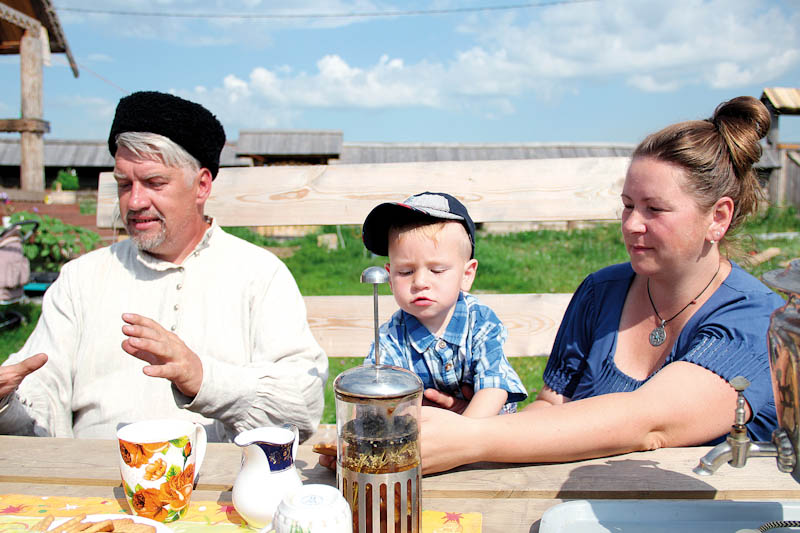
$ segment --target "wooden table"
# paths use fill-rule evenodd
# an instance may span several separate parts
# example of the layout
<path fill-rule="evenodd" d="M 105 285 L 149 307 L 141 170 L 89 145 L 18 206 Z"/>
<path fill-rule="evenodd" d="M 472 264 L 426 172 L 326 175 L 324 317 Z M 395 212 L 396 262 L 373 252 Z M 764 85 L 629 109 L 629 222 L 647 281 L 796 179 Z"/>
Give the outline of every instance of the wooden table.
<path fill-rule="evenodd" d="M 580 499 L 647 499 L 800 500 L 800 485 L 789 475 L 778 472 L 773 458 L 752 458 L 742 470 L 723 465 L 714 476 L 703 477 L 692 474 L 692 469 L 709 447 L 667 449 L 564 464 L 516 465 L 480 464 L 461 468 L 448 473 L 425 476 L 422 483 L 422 508 L 453 512 L 482 512 L 484 533 L 536 532 L 542 514 L 549 508 L 565 500 Z M 30 494 L 34 495 L 122 497 L 118 465 L 118 446 L 116 441 L 42 438 L 0 436 L 0 494 Z M 209 444 L 194 498 L 225 503 L 231 502 L 231 487 L 240 467 L 241 450 L 233 444 Z M 304 482 L 335 485 L 335 474 L 317 465 L 317 457 L 308 444 L 299 446 L 297 464 Z"/>

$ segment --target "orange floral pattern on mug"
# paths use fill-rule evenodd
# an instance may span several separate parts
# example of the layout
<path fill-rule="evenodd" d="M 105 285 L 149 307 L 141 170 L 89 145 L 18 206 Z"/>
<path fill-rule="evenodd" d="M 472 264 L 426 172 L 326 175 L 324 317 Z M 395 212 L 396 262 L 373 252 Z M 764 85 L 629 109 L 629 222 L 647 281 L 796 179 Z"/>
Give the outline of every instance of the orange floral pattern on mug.
<path fill-rule="evenodd" d="M 163 451 L 169 446 L 170 442 L 163 442 L 139 444 L 128 442 L 120 439 L 120 452 L 125 463 L 133 468 L 137 468 L 148 463 L 154 454 Z"/>
<path fill-rule="evenodd" d="M 123 487 L 132 509 L 137 515 L 166 523 L 176 521 L 186 512 L 192 491 L 195 469 L 194 463 L 187 463 L 192 451 L 188 436 L 166 442 L 138 444 L 119 439 L 120 450 L 123 462 L 130 468 L 142 470 L 140 477 L 141 483 L 159 481 L 158 486 L 143 487 L 139 482 L 132 487 L 123 479 Z"/>

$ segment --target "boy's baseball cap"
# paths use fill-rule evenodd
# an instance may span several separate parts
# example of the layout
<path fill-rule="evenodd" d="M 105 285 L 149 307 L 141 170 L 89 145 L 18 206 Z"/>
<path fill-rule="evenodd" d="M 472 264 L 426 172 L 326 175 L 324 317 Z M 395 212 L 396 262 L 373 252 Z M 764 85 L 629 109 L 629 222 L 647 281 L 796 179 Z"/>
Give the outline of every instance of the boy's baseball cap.
<path fill-rule="evenodd" d="M 366 248 L 377 255 L 388 256 L 388 233 L 390 227 L 420 221 L 439 219 L 459 221 L 465 228 L 472 244 L 472 251 L 471 258 L 474 257 L 475 225 L 464 205 L 454 197 L 446 193 L 430 192 L 425 192 L 408 197 L 404 202 L 389 202 L 378 205 L 368 215 L 363 225 L 362 236 Z"/>

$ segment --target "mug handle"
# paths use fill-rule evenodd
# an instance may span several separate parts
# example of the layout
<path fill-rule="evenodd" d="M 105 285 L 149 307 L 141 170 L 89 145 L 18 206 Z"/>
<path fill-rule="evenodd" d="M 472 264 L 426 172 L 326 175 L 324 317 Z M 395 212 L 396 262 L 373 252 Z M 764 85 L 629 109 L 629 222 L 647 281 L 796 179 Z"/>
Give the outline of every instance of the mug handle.
<path fill-rule="evenodd" d="M 195 423 L 195 442 L 194 453 L 196 454 L 195 459 L 195 471 L 193 485 L 196 485 L 205 454 L 207 443 L 207 434 L 204 426 L 198 423 Z"/>
<path fill-rule="evenodd" d="M 298 427 L 292 424 L 286 423 L 281 426 L 293 432 L 294 437 L 292 449 L 292 461 L 295 462 L 299 443 L 299 432 Z"/>

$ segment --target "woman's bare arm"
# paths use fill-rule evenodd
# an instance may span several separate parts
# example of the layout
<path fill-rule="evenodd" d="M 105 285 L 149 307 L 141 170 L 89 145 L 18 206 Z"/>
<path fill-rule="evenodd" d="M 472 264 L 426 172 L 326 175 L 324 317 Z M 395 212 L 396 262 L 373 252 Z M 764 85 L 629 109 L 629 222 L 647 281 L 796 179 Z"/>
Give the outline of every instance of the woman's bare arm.
<path fill-rule="evenodd" d="M 446 470 L 464 464 L 480 461 L 519 462 L 557 462 L 583 459 L 658 448 L 701 444 L 725 433 L 733 422 L 736 393 L 728 383 L 712 372 L 691 363 L 677 362 L 667 366 L 638 390 L 546 405 L 541 403 L 516 414 L 479 419 L 470 419 L 439 409 L 424 408 L 422 418 L 422 439 L 423 471 L 427 473 Z"/>

